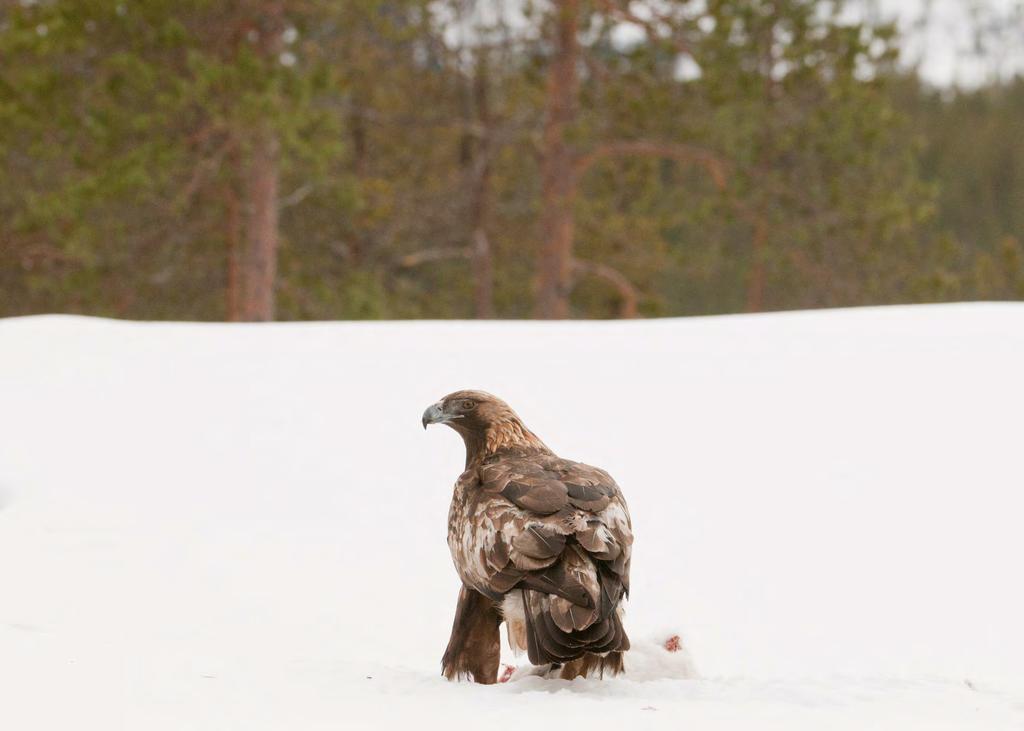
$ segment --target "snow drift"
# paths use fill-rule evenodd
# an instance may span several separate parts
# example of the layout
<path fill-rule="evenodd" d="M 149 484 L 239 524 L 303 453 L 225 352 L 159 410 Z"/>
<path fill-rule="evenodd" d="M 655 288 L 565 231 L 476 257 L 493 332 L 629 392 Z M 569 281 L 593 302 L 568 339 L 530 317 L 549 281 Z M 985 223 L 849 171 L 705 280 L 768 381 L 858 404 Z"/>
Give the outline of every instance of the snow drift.
<path fill-rule="evenodd" d="M 611 323 L 350 323 L 246 325 L 142 324 L 63 317 L 0 320 L 0 724 L 9 729 L 312 729 L 479 723 L 498 728 L 563 718 L 675 728 L 1019 728 L 1024 721 L 1024 552 L 1021 423 L 1024 406 L 1024 305 L 961 305 Z M 560 455 L 602 466 L 616 477 L 630 502 L 636 538 L 627 629 L 634 642 L 625 679 L 569 682 L 524 678 L 493 688 L 448 684 L 438 674 L 458 588 L 444 540 L 448 499 L 464 455 L 456 434 L 419 427 L 424 406 L 464 386 L 498 393 Z M 686 653 L 666 653 L 662 644 L 679 633 L 702 675 L 694 680 Z"/>

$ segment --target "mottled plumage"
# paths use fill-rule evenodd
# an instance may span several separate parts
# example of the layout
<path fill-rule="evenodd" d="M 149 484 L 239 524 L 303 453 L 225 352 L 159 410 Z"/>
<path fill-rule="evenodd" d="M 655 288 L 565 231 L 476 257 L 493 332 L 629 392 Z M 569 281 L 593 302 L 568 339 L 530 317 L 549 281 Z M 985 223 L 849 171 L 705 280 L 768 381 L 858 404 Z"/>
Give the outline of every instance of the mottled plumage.
<path fill-rule="evenodd" d="M 462 435 L 467 447 L 466 469 L 456 482 L 449 514 L 448 541 L 455 566 L 463 583 L 449 647 L 441 664 L 446 677 L 471 676 L 476 682 L 495 683 L 498 661 L 498 625 L 505 620 L 513 650 L 526 651 L 532 664 L 559 668 L 562 677 L 622 671 L 622 654 L 630 645 L 622 626 L 622 598 L 628 594 L 632 535 L 628 509 L 616 482 L 601 469 L 558 457 L 531 432 L 505 402 L 481 391 L 462 391 L 451 394 L 426 410 L 423 423 L 446 423 Z"/>

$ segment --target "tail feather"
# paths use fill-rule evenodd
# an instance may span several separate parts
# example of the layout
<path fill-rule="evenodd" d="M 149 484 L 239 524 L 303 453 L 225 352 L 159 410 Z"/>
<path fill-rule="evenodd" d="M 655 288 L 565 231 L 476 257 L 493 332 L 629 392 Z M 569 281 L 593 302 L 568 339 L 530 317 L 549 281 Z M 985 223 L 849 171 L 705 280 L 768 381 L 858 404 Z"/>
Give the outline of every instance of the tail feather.
<path fill-rule="evenodd" d="M 620 602 L 624 592 L 621 583 L 614 574 L 598 570 L 594 563 L 587 563 L 581 584 L 593 586 L 593 592 L 588 592 L 589 606 L 580 606 L 567 601 L 564 595 L 559 595 L 532 588 L 522 588 L 527 642 L 527 653 L 532 664 L 541 665 L 550 663 L 563 666 L 562 677 L 622 672 L 622 652 L 629 649 L 629 641 L 622 624 Z"/>
<path fill-rule="evenodd" d="M 603 677 L 606 673 L 612 676 L 618 675 L 624 671 L 623 651 L 615 651 L 600 655 L 589 653 L 563 666 L 558 673 L 561 679 L 571 680 L 577 677 Z"/>

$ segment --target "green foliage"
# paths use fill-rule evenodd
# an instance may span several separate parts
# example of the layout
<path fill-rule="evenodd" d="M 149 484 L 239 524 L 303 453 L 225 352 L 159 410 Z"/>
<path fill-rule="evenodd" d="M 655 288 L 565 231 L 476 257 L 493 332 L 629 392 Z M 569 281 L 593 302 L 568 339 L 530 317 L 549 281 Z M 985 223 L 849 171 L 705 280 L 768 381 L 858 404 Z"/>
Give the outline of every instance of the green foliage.
<path fill-rule="evenodd" d="M 253 147 L 274 140 L 280 163 L 279 318 L 472 317 L 475 280 L 468 259 L 481 160 L 489 162 L 485 227 L 494 254 L 494 308 L 500 317 L 530 316 L 540 204 L 538 141 L 543 122 L 550 9 L 541 2 L 527 8 L 528 31 L 465 16 L 466 3 L 390 0 L 284 2 L 284 18 L 274 27 L 270 2 L 52 0 L 0 5 L 0 315 L 63 311 L 141 318 L 224 318 L 231 223 L 247 180 L 246 160 Z M 651 150 L 701 150 L 721 167 L 720 180 L 706 164 L 675 154 L 601 155 L 583 171 L 575 211 L 577 257 L 614 268 L 636 289 L 641 314 L 650 316 L 920 301 L 1024 298 L 1024 81 L 968 92 L 938 93 L 895 71 L 896 30 L 845 21 L 840 5 L 809 0 L 709 0 L 671 3 L 655 34 L 626 48 L 611 39 L 619 19 L 603 3 L 585 4 L 579 111 L 569 137 L 578 156 L 624 143 L 648 142 Z M 579 316 L 616 317 L 622 294 L 604 278 L 586 275 L 576 282 L 572 303 Z M 452 33 L 455 23 L 471 24 L 468 33 Z M 485 84 L 486 116 L 477 96 Z"/>
<path fill-rule="evenodd" d="M 1 233 L 21 259 L 41 250 L 52 264 L 42 275 L 11 276 L 5 287 L 7 311 L 91 308 L 92 298 L 80 297 L 87 281 L 104 312 L 132 316 L 220 317 L 223 297 L 209 298 L 209 289 L 223 287 L 223 191 L 238 182 L 239 171 L 230 164 L 232 157 L 243 157 L 255 134 L 267 131 L 279 140 L 285 179 L 323 180 L 330 160 L 339 156 L 337 124 L 317 101 L 326 86 L 323 68 L 296 55 L 290 67 L 279 54 L 260 51 L 259 13 L 204 0 L 129 3 L 58 1 L 15 5 L 6 12 L 0 38 L 0 56 L 19 59 L 0 70 L 4 128 L 0 135 L 5 187 L 11 192 L 0 204 L 11 213 Z"/>

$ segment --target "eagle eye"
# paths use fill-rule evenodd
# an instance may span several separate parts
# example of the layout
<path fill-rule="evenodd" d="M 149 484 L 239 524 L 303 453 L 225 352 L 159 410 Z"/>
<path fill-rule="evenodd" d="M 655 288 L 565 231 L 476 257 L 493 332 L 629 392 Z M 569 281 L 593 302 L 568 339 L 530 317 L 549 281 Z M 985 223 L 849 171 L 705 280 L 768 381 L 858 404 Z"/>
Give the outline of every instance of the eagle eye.
<path fill-rule="evenodd" d="M 460 406 L 462 410 L 467 411 L 471 410 L 476 407 L 476 402 L 470 399 L 466 399 L 461 402 Z"/>

